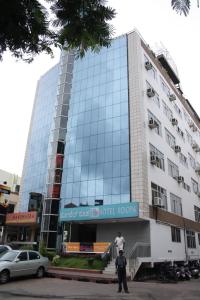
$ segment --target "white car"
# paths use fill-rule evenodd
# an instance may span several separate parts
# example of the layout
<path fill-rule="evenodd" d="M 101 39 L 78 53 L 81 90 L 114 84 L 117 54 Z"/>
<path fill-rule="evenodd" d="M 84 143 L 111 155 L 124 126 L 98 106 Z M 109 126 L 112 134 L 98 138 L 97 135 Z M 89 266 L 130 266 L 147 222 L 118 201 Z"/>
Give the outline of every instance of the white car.
<path fill-rule="evenodd" d="M 13 249 L 8 245 L 0 245 L 0 254 L 6 251 L 11 250 Z"/>
<path fill-rule="evenodd" d="M 6 283 L 11 278 L 18 277 L 22 276 L 35 275 L 39 278 L 43 277 L 48 268 L 48 258 L 42 256 L 39 252 L 30 250 L 9 250 L 0 254 L 0 283 Z"/>

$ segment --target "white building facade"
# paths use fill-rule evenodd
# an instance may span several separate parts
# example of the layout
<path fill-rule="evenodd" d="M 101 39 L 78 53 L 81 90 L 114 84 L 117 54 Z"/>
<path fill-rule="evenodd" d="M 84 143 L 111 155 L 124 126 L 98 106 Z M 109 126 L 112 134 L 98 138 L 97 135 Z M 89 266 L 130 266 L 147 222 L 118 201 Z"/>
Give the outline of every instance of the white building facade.
<path fill-rule="evenodd" d="M 200 152 L 200 129 L 199 118 L 187 100 L 183 96 L 179 86 L 179 80 L 175 72 L 168 63 L 164 55 L 156 57 L 154 53 L 148 48 L 136 33 L 132 33 L 128 36 L 129 42 L 129 79 L 130 115 L 131 161 L 132 196 L 136 199 L 140 199 L 140 212 L 150 220 L 150 239 L 152 260 L 158 261 L 163 259 L 176 260 L 183 260 L 199 258 L 200 254 L 200 236 L 199 232 L 200 210 L 199 176 Z"/>
<path fill-rule="evenodd" d="M 117 232 L 121 231 L 126 241 L 126 256 L 132 258 L 140 258 L 140 262 L 155 262 L 164 260 L 181 261 L 200 258 L 200 190 L 199 186 L 200 170 L 200 120 L 188 100 L 184 98 L 177 73 L 171 66 L 164 53 L 154 54 L 137 32 L 133 31 L 114 40 L 110 48 L 104 49 L 98 54 L 89 53 L 81 60 L 75 60 L 73 53 L 62 53 L 59 65 L 47 74 L 45 84 L 52 80 L 50 96 L 43 82 L 44 78 L 39 81 L 38 91 L 43 91 L 36 97 L 28 143 L 22 181 L 21 202 L 21 211 L 28 210 L 28 193 L 42 193 L 44 200 L 41 236 L 49 249 L 54 249 L 62 243 L 63 229 L 67 234 L 67 242 L 83 243 L 113 242 Z M 38 189 L 36 183 L 40 170 L 34 162 L 34 157 L 44 166 L 42 170 L 42 179 Z M 42 136 L 43 120 L 47 120 L 46 133 Z M 43 137 L 37 144 L 38 136 Z M 46 173 L 46 185 L 43 184 Z M 38 148 L 39 156 L 34 149 Z M 45 111 L 43 105 L 45 99 Z"/>

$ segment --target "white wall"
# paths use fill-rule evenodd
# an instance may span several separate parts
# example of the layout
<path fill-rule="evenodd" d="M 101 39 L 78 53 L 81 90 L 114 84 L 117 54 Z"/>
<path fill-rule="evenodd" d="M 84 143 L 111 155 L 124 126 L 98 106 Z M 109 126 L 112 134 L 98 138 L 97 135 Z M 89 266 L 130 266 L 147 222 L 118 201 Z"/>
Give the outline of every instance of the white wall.
<path fill-rule="evenodd" d="M 21 178 L 19 176 L 8 172 L 0 169 L 0 184 L 3 184 L 4 181 L 7 181 L 7 187 L 8 185 L 11 189 L 11 191 L 15 192 L 15 187 L 16 185 L 20 185 L 20 182 Z"/>
<path fill-rule="evenodd" d="M 181 198 L 182 204 L 183 217 L 190 219 L 195 221 L 194 209 L 194 205 L 200 207 L 200 199 L 193 191 L 191 177 L 200 184 L 200 177 L 191 166 L 188 154 L 189 153 L 195 158 L 196 162 L 200 163 L 200 152 L 195 152 L 187 139 L 186 129 L 200 147 L 200 131 L 193 132 L 188 123 L 188 119 L 185 118 L 184 112 L 186 112 L 190 120 L 191 118 L 181 102 L 177 96 L 173 104 L 163 90 L 160 79 L 160 75 L 170 90 L 170 93 L 174 93 L 163 76 L 154 64 L 142 47 L 138 45 L 137 33 L 130 34 L 128 41 L 129 48 L 129 73 L 130 124 L 131 153 L 132 180 L 131 181 L 132 195 L 136 195 L 136 202 L 139 198 L 140 206 L 140 217 L 144 217 L 147 209 L 146 203 L 152 204 L 151 181 L 167 190 L 167 197 L 168 211 L 171 211 L 170 196 L 170 192 Z M 167 225 L 156 223 L 155 220 L 150 220 L 150 235 L 152 256 L 155 260 L 160 259 L 184 260 L 186 256 L 184 232 L 185 231 L 181 230 L 181 243 L 172 242 L 171 231 L 171 227 Z M 149 142 L 164 154 L 165 166 L 165 171 L 164 171 L 150 163 L 150 155 Z M 176 145 L 181 146 L 181 152 L 187 157 L 188 167 L 184 166 L 180 161 L 179 156 L 166 142 L 165 132 L 165 128 L 176 138 Z M 167 159 L 169 159 L 179 167 L 179 175 L 184 177 L 185 183 L 190 186 L 191 191 L 189 192 L 183 188 L 182 184 L 178 184 L 178 182 L 168 174 L 168 163 Z M 163 111 L 163 106 L 162 99 L 173 113 L 173 117 L 178 120 L 178 125 L 184 133 L 184 141 L 178 134 L 176 130 L 176 126 L 173 126 Z M 161 123 L 162 133 L 161 137 L 153 130 L 148 127 L 148 109 L 152 112 Z M 160 99 L 160 107 L 158 107 L 154 101 L 146 95 L 147 84 L 147 80 L 158 94 Z M 157 71 L 157 76 L 155 80 L 151 72 L 146 70 L 144 64 L 145 62 L 144 55 L 147 56 Z M 200 255 L 200 249 L 197 236 L 195 232 L 197 249 L 187 249 L 188 255 Z M 177 113 L 174 103 L 176 103 L 181 111 L 182 117 Z M 138 234 L 134 235 L 140 240 L 139 233 L 142 228 L 138 227 Z M 147 190 L 148 196 L 144 196 Z M 147 181 L 147 186 L 144 185 Z"/>
<path fill-rule="evenodd" d="M 166 259 L 173 260 L 185 260 L 186 256 L 185 251 L 184 238 L 184 234 L 182 229 L 181 232 L 181 243 L 172 242 L 171 235 L 171 230 L 170 226 L 168 226 L 156 223 L 154 220 L 151 220 L 150 232 L 151 238 L 151 254 L 153 259 L 158 260 Z"/>
<path fill-rule="evenodd" d="M 175 102 L 181 110 L 182 114 L 182 119 L 174 108 L 174 103 L 170 101 L 162 89 L 159 77 L 160 73 L 157 68 L 157 79 L 155 80 L 149 71 L 146 70 L 144 66 L 144 54 L 148 56 L 145 51 L 141 48 L 141 55 L 143 59 L 141 67 L 141 76 L 143 80 L 143 95 L 142 99 L 146 113 L 145 118 L 145 123 L 147 142 L 148 171 L 149 197 L 149 203 L 152 204 L 151 193 L 151 181 L 167 190 L 168 206 L 168 210 L 171 211 L 170 202 L 170 192 L 182 198 L 182 202 L 183 216 L 190 219 L 195 220 L 194 215 L 194 205 L 200 207 L 200 198 L 193 192 L 191 178 L 192 178 L 200 184 L 200 177 L 191 166 L 188 155 L 189 152 L 195 159 L 200 164 L 200 152 L 195 152 L 192 148 L 187 139 L 186 133 L 186 129 L 196 142 L 200 145 L 200 131 L 193 132 L 184 116 L 184 111 L 186 111 L 178 97 Z M 164 154 L 165 162 L 165 172 L 150 163 L 149 142 Z M 172 135 L 176 138 L 176 144 L 181 147 L 181 152 L 187 157 L 188 163 L 188 167 L 183 166 L 179 159 L 179 154 L 174 152 L 174 150 L 167 144 L 165 136 L 165 128 L 167 128 Z M 179 175 L 184 177 L 184 181 L 190 186 L 191 192 L 186 191 L 182 186 L 182 184 L 178 184 L 177 181 L 168 175 L 168 171 L 167 158 L 168 158 L 179 167 Z M 163 112 L 163 107 L 162 101 L 163 99 L 173 113 L 173 117 L 178 120 L 178 125 L 184 133 L 185 141 L 177 134 L 175 126 L 173 126 L 167 117 Z M 147 110 L 149 110 L 158 118 L 161 123 L 162 131 L 162 137 L 148 127 L 148 115 Z M 146 80 L 148 81 L 159 95 L 160 101 L 160 109 L 153 100 L 146 95 Z M 149 59 L 156 68 L 150 58 Z M 169 88 L 169 86 L 165 80 L 165 82 Z M 173 93 L 172 88 L 171 91 Z"/>
<path fill-rule="evenodd" d="M 144 222 L 140 222 L 136 221 L 134 222 L 122 223 L 118 222 L 114 223 L 104 223 L 97 224 L 97 242 L 113 242 L 118 232 L 121 232 L 124 237 L 126 242 L 125 247 L 128 251 L 132 248 L 136 242 L 144 242 L 149 243 L 150 241 L 150 232 L 149 223 L 148 221 Z"/>
<path fill-rule="evenodd" d="M 173 242 L 172 243 L 171 234 L 171 227 L 158 223 L 157 224 L 155 220 L 151 220 L 150 232 L 151 240 L 151 250 L 152 258 L 156 260 L 159 259 L 181 260 L 186 260 L 186 252 L 189 259 L 195 258 L 199 258 L 200 256 L 200 246 L 198 243 L 197 233 L 195 237 L 196 239 L 196 243 L 197 247 L 195 249 L 187 248 L 187 243 L 185 246 L 184 230 L 181 230 L 181 243 Z"/>

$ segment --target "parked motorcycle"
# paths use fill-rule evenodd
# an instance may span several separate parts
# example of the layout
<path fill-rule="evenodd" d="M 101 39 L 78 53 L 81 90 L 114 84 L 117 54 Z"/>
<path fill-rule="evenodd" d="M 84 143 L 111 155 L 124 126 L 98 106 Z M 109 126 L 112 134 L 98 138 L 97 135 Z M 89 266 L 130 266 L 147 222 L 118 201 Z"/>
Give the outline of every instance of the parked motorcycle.
<path fill-rule="evenodd" d="M 184 265 L 185 276 L 186 280 L 190 280 L 192 277 L 192 275 L 190 271 L 189 266 L 186 262 Z"/>
<path fill-rule="evenodd" d="M 200 267 L 198 261 L 190 261 L 189 264 L 189 269 L 193 278 L 198 279 L 200 276 Z"/>
<path fill-rule="evenodd" d="M 179 280 L 183 280 L 181 281 L 186 280 L 186 276 L 184 266 L 175 264 L 174 267 L 175 272 L 178 279 Z"/>
<path fill-rule="evenodd" d="M 178 275 L 175 269 L 171 264 L 170 262 L 163 262 L 162 264 L 161 262 L 158 272 L 158 280 L 159 280 L 163 282 L 171 282 L 176 283 L 178 280 Z"/>

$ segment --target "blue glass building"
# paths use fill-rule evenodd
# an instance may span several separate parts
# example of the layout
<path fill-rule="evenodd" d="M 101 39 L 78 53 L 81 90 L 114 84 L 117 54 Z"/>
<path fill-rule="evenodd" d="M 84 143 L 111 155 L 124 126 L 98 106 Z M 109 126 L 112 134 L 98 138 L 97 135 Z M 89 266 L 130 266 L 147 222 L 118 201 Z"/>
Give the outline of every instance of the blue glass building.
<path fill-rule="evenodd" d="M 59 64 L 40 79 L 37 90 L 31 124 L 23 172 L 21 199 L 21 211 L 28 211 L 29 194 L 41 193 L 43 201 L 43 213 L 41 223 L 41 238 L 50 250 L 60 246 L 63 232 L 68 232 L 68 241 L 86 243 L 105 241 L 110 241 L 120 228 L 111 226 L 111 223 L 138 217 L 138 205 L 131 197 L 131 176 L 129 100 L 129 78 L 128 35 L 123 35 L 113 40 L 109 48 L 102 48 L 99 53 L 87 52 L 83 59 L 76 59 L 73 52 L 62 52 Z M 104 233 L 104 226 L 110 226 L 110 232 L 107 237 Z M 91 214 L 92 217 L 84 218 L 83 214 Z M 76 215 L 76 218 L 70 217 L 69 214 Z M 99 223 L 97 216 L 101 219 Z"/>
<path fill-rule="evenodd" d="M 35 100 L 33 109 L 26 150 L 23 169 L 21 190 L 20 191 L 20 211 L 24 212 L 28 210 L 29 198 L 31 192 L 45 194 L 46 188 L 46 182 L 48 162 L 48 147 L 55 107 L 58 79 L 59 69 L 59 65 L 56 65 L 50 70 L 40 78 L 37 88 L 35 96 Z"/>
<path fill-rule="evenodd" d="M 113 41 L 110 47 L 101 50 L 99 54 L 87 53 L 85 57 L 81 60 L 75 60 L 74 67 L 72 85 L 67 127 L 66 142 L 63 169 L 61 195 L 61 206 L 71 203 L 78 205 L 94 205 L 96 200 L 102 200 L 104 205 L 122 203 L 130 201 L 129 155 L 129 132 L 128 109 L 128 83 L 127 60 L 127 38 L 124 36 Z"/>

